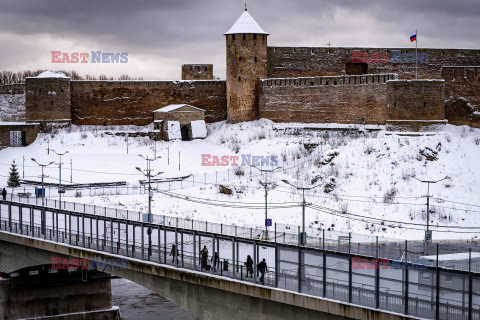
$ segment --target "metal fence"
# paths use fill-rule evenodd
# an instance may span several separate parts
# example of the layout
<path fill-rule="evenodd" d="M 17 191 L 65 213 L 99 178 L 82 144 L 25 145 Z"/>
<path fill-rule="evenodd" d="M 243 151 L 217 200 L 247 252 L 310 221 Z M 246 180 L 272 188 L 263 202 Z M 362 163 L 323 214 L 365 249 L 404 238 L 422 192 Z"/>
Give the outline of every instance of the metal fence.
<path fill-rule="evenodd" d="M 268 268 L 263 280 L 265 285 L 301 293 L 429 319 L 471 319 L 480 320 L 480 274 L 472 271 L 457 271 L 440 266 L 438 257 L 443 248 L 437 244 L 435 266 L 409 261 L 408 254 L 402 261 L 380 258 L 378 245 L 375 255 L 355 254 L 350 240 L 347 245 L 348 253 L 328 248 L 327 241 L 323 237 L 320 248 L 306 247 L 265 239 L 231 235 L 212 231 L 199 231 L 188 226 L 172 226 L 167 223 L 150 223 L 118 217 L 111 217 L 0 200 L 0 230 L 120 255 L 127 258 L 131 257 L 246 281 L 258 283 L 262 274 L 256 265 L 264 258 Z M 254 260 L 252 273 L 248 272 L 245 263 L 248 254 Z M 209 256 L 201 258 L 200 252 L 206 246 Z M 470 250 L 468 266 L 472 265 L 472 254 L 479 254 Z M 211 258 L 214 253 L 218 254 L 218 260 Z"/>
<path fill-rule="evenodd" d="M 436 262 L 431 259 L 436 253 L 434 244 L 430 245 L 432 249 L 431 256 L 425 257 L 423 253 L 423 241 L 414 241 L 404 242 L 397 239 L 336 231 L 320 230 L 312 228 L 306 228 L 307 237 L 304 245 L 307 247 L 322 248 L 324 241 L 326 249 L 347 253 L 350 251 L 355 254 L 372 256 L 376 256 L 377 252 L 379 257 L 387 259 L 398 260 L 407 254 L 410 260 L 417 261 L 433 266 Z M 162 225 L 199 231 L 246 238 L 253 240 L 264 240 L 287 244 L 299 244 L 300 238 L 300 226 L 275 223 L 265 234 L 265 228 L 253 227 L 247 227 L 190 219 L 185 219 L 171 216 L 152 214 L 153 223 Z M 44 198 L 44 205 L 48 207 L 83 213 L 98 215 L 106 217 L 127 219 L 139 222 L 148 222 L 148 214 L 124 209 L 110 208 L 73 202 L 62 201 L 61 203 L 55 199 Z M 441 266 L 458 270 L 468 271 L 468 247 L 476 244 L 480 251 L 480 244 L 475 242 L 467 242 L 460 246 L 442 243 L 442 255 L 449 254 L 456 254 L 456 261 L 440 261 Z M 13 201 L 28 204 L 42 205 L 42 198 L 26 198 L 16 195 L 9 197 Z M 471 267 L 473 271 L 480 272 L 480 256 L 479 259 L 474 258 Z"/>

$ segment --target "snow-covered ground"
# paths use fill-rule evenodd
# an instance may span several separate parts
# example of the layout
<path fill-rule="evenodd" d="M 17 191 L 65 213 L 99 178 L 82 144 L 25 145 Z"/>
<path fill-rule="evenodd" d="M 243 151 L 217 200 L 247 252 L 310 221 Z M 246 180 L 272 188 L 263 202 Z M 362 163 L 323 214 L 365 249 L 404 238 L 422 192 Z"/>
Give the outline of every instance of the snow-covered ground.
<path fill-rule="evenodd" d="M 145 178 L 134 167 L 146 168 L 146 162 L 138 154 L 162 156 L 151 164 L 154 172 L 163 171 L 162 177 L 175 177 L 195 174 L 194 183 L 184 183 L 183 188 L 170 192 L 189 196 L 188 200 L 176 198 L 164 193 L 155 193 L 153 207 L 154 213 L 245 226 L 262 226 L 264 222 L 264 188 L 261 183 L 266 178 L 255 170 L 251 176 L 249 167 L 236 168 L 229 166 L 202 166 L 202 155 L 223 156 L 238 156 L 240 164 L 243 156 L 277 156 L 282 168 L 267 176 L 271 183 L 268 196 L 269 216 L 276 223 L 301 225 L 301 207 L 296 206 L 302 201 L 302 195 L 281 180 L 287 180 L 293 184 L 316 188 L 306 192 L 306 201 L 314 205 L 306 209 L 306 223 L 310 227 L 407 239 L 422 239 L 425 227 L 427 184 L 414 180 L 451 178 L 430 186 L 431 225 L 451 226 L 433 234 L 435 239 L 478 238 L 478 230 L 465 228 L 479 227 L 480 203 L 480 130 L 447 125 L 445 131 L 434 136 L 406 137 L 386 135 L 383 131 L 371 133 L 353 133 L 329 131 L 310 131 L 294 134 L 274 129 L 274 124 L 266 119 L 252 122 L 230 125 L 223 122 L 208 125 L 208 136 L 205 140 L 165 142 L 154 142 L 146 138 L 128 138 L 128 155 L 126 138 L 105 134 L 117 130 L 146 131 L 146 128 L 71 127 L 40 135 L 35 143 L 25 148 L 8 148 L 0 152 L 0 186 L 5 185 L 10 164 L 15 159 L 22 176 L 22 156 L 25 157 L 25 178 L 37 180 L 41 170 L 29 159 L 33 157 L 39 162 L 58 161 L 58 156 L 47 152 L 48 147 L 58 152 L 70 151 L 63 159 L 62 180 L 70 182 L 70 157 L 73 162 L 73 182 L 126 181 L 132 185 Z M 84 191 L 83 196 L 66 200 L 146 212 L 147 194 L 88 197 Z M 58 167 L 53 166 L 45 169 L 50 181 L 58 181 Z M 221 201 L 215 205 L 200 203 L 199 199 Z M 215 181 L 214 176 L 225 177 L 228 169 L 228 181 Z M 327 213 L 318 206 L 336 210 Z M 204 175 L 208 176 L 206 184 L 201 182 Z M 466 229 L 454 229 L 460 225 Z"/>

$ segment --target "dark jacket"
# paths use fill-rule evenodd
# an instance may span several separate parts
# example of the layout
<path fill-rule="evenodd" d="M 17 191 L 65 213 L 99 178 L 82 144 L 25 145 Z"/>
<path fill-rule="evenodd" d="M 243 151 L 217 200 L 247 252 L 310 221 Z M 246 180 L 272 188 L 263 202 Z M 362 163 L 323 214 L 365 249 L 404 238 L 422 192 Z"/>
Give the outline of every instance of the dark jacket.
<path fill-rule="evenodd" d="M 247 258 L 247 260 L 245 264 L 247 268 L 252 268 L 253 266 L 253 259 L 249 258 Z"/>
<path fill-rule="evenodd" d="M 261 261 L 257 266 L 258 270 L 262 271 L 266 271 L 267 270 L 267 266 L 265 261 Z"/>
<path fill-rule="evenodd" d="M 6 189 L 4 187 L 2 191 L 2 196 L 5 197 L 6 197 L 7 193 Z"/>

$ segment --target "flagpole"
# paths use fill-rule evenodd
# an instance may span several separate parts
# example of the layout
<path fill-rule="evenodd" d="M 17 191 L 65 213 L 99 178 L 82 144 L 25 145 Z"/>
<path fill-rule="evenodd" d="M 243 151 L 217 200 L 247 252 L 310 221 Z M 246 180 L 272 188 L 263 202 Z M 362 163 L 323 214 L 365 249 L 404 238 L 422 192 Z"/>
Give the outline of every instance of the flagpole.
<path fill-rule="evenodd" d="M 415 39 L 416 45 L 416 79 L 418 79 L 418 32 L 417 29 L 415 33 L 416 37 L 416 41 Z"/>

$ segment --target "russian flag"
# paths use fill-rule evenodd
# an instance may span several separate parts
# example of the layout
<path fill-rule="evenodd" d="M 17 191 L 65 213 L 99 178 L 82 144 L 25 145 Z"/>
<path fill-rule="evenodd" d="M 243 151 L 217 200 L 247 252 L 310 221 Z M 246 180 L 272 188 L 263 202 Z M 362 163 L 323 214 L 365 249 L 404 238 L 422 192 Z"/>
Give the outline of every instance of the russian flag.
<path fill-rule="evenodd" d="M 410 38 L 411 42 L 412 42 L 416 41 L 417 37 L 417 36 L 416 32 L 410 36 Z"/>

